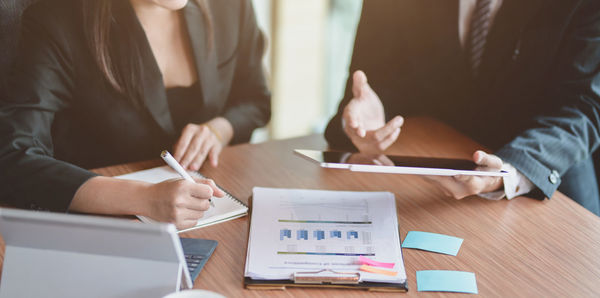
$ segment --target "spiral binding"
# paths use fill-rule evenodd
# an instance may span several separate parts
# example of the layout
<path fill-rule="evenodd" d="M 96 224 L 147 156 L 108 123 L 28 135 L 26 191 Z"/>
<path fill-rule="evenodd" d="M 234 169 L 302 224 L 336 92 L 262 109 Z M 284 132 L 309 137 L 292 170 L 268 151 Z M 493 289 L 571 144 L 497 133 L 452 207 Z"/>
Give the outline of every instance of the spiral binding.
<path fill-rule="evenodd" d="M 235 201 L 239 204 L 245 207 L 249 207 L 246 204 L 234 196 L 222 187 L 219 185 L 215 183 L 216 186 L 225 193 L 225 197 L 226 197 Z M 192 173 L 202 179 L 210 179 L 199 172 L 197 171 Z"/>

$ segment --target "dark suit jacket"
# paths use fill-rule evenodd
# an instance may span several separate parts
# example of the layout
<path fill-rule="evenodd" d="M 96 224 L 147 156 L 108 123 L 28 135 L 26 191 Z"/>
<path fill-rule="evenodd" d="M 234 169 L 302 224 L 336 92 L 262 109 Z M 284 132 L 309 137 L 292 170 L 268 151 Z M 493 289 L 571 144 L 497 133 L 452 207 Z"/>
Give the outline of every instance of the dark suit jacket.
<path fill-rule="evenodd" d="M 161 150 L 170 148 L 181 133 L 174 129 L 160 72 L 141 25 L 137 21 L 131 37 L 141 46 L 143 66 L 143 96 L 145 107 L 137 109 L 106 82 L 87 47 L 82 30 L 81 9 L 78 0 L 43 1 L 31 7 L 24 13 L 20 46 L 8 95 L 3 98 L 0 107 L 0 167 L 1 171 L 0 188 L 5 196 L 4 200 L 19 207 L 65 211 L 78 187 L 95 174 L 84 169 L 132 161 L 157 158 Z M 209 1 L 214 31 L 214 39 L 210 50 L 203 14 L 195 2 L 190 1 L 184 12 L 202 91 L 198 96 L 198 109 L 202 110 L 202 121 L 218 116 L 222 116 L 230 121 L 234 129 L 233 143 L 247 142 L 254 128 L 265 125 L 270 117 L 270 94 L 266 85 L 261 62 L 264 43 L 256 22 L 251 2 L 246 0 Z M 135 19 L 134 11 L 128 3 L 126 7 Z"/>
<path fill-rule="evenodd" d="M 600 0 L 574 0 L 553 1 L 531 0 L 504 0 L 489 34 L 478 79 L 471 76 L 458 35 L 458 0 L 391 0 L 387 1 L 365 1 L 352 59 L 351 70 L 365 70 L 372 88 L 379 94 L 385 108 L 388 120 L 397 115 L 430 115 L 442 120 L 462 131 L 494 150 L 504 160 L 514 166 L 526 176 L 549 198 L 561 183 L 561 177 L 575 165 L 588 159 L 600 143 Z M 328 125 L 326 136 L 332 147 L 348 148 L 352 144 L 344 134 L 341 125 L 342 110 L 352 97 L 350 77 L 345 97 L 341 103 L 338 112 Z M 579 187 L 593 187 L 596 182 L 593 176 L 580 183 Z"/>

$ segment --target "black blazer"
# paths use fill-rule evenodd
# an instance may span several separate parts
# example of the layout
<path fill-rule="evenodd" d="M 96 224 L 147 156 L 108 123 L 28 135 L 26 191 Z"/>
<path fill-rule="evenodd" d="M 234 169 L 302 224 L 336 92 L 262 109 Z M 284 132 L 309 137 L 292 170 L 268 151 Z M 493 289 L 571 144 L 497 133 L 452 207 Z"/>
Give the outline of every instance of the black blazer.
<path fill-rule="evenodd" d="M 386 117 L 424 115 L 433 116 L 446 122 L 494 150 L 504 160 L 510 163 L 526 176 L 549 198 L 561 182 L 561 177 L 575 165 L 588 159 L 600 143 L 600 0 L 582 0 L 547 1 L 539 0 L 504 0 L 490 31 L 478 79 L 472 78 L 458 36 L 459 0 L 388 0 L 384 1 L 365 1 L 354 48 L 351 70 L 364 69 L 372 87 L 379 95 L 386 110 Z M 326 131 L 326 137 L 332 147 L 349 148 L 352 144 L 342 131 L 341 120 L 343 109 L 352 97 L 350 77 L 344 99 Z M 577 182 L 580 188 L 591 188 L 596 182 L 593 176 Z"/>
<path fill-rule="evenodd" d="M 76 0 L 42 1 L 29 8 L 23 16 L 21 40 L 8 94 L 2 100 L 0 107 L 0 167 L 1 171 L 0 188 L 6 202 L 17 207 L 66 211 L 78 187 L 95 174 L 83 169 L 140 160 L 157 158 L 161 150 L 172 146 L 180 134 L 173 126 L 161 74 L 141 25 L 137 21 L 131 37 L 142 48 L 144 109 L 137 109 L 107 83 L 96 64 L 86 44 L 83 33 L 80 1 Z M 203 14 L 195 2 L 191 0 L 184 11 L 202 91 L 198 96 L 198 109 L 202 110 L 200 123 L 218 116 L 226 117 L 235 129 L 232 143 L 247 142 L 253 130 L 266 124 L 270 117 L 270 94 L 266 85 L 261 62 L 264 42 L 256 23 L 250 0 L 230 0 L 208 1 L 214 30 L 214 39 L 210 50 Z M 124 6 L 135 19 L 132 7 L 128 4 Z"/>

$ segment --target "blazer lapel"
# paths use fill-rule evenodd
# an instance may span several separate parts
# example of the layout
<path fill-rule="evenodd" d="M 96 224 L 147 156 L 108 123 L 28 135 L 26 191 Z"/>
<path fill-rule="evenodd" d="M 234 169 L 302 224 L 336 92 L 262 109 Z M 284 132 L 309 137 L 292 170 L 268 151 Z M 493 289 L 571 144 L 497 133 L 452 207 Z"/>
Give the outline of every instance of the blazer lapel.
<path fill-rule="evenodd" d="M 202 114 L 215 115 L 218 108 L 217 103 L 218 79 L 217 72 L 217 60 L 214 42 L 212 48 L 209 47 L 209 39 L 210 34 L 207 30 L 207 26 L 205 25 L 206 17 L 202 12 L 199 7 L 194 1 L 190 1 L 184 10 L 185 19 L 194 57 L 199 80 L 202 91 L 203 108 L 206 111 Z"/>
<path fill-rule="evenodd" d="M 177 133 L 174 128 L 168 103 L 164 84 L 163 83 L 163 78 L 153 53 L 149 42 L 141 24 L 137 18 L 135 22 L 136 26 L 132 29 L 139 45 L 142 73 L 142 78 L 141 82 L 143 91 L 143 100 L 152 117 L 162 129 L 170 135 Z M 130 5 L 126 5 L 130 10 L 135 18 L 135 13 Z"/>

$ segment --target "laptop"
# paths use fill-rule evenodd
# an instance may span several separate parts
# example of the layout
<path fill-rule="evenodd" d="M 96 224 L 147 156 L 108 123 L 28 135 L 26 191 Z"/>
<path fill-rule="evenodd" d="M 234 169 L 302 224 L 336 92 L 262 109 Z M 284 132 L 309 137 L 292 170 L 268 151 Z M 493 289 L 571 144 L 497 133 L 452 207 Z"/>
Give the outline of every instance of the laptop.
<path fill-rule="evenodd" d="M 0 208 L 0 232 L 5 242 L 6 246 L 0 286 L 0 298 L 17 297 L 162 297 L 177 290 L 192 288 L 194 279 L 216 246 L 216 241 L 199 239 L 179 239 L 175 225 L 162 223 L 144 224 L 132 220 Z"/>

